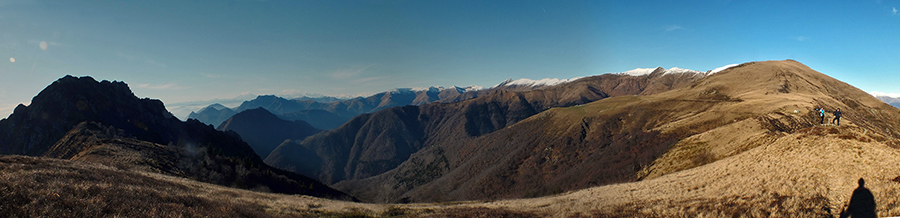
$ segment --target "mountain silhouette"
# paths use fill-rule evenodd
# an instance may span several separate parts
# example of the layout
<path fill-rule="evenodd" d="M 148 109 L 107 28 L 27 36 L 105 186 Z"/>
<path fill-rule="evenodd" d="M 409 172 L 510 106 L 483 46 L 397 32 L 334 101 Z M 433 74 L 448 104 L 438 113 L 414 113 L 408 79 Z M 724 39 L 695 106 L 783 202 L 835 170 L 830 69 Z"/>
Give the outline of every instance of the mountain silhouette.
<path fill-rule="evenodd" d="M 291 121 L 284 120 L 279 118 L 265 109 L 260 107 L 255 109 L 245 110 L 233 116 L 217 127 L 218 131 L 233 131 L 237 133 L 261 157 L 266 157 L 280 144 L 285 140 L 300 140 L 321 131 L 312 127 L 311 125 L 301 120 Z"/>
<path fill-rule="evenodd" d="M 254 151 L 233 132 L 222 132 L 192 119 L 184 123 L 171 115 L 160 100 L 136 98 L 124 82 L 97 81 L 90 77 L 80 77 L 66 76 L 52 83 L 33 98 L 30 106 L 19 105 L 8 119 L 0 120 L 0 153 L 92 161 L 96 161 L 118 167 L 141 169 L 233 187 L 296 194 L 303 194 L 342 199 L 353 198 L 307 177 L 268 167 Z"/>
<path fill-rule="evenodd" d="M 196 119 L 204 123 L 215 125 L 219 125 L 225 120 L 237 113 L 229 108 L 223 105 L 216 103 L 203 108 L 197 112 L 191 112 L 188 117 L 190 119 Z"/>

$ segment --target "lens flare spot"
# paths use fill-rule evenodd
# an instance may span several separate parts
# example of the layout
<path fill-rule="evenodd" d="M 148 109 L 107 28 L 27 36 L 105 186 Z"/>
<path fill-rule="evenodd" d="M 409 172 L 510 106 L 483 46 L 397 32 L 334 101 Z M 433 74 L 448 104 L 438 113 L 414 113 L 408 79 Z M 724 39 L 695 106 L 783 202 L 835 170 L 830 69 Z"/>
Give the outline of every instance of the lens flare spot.
<path fill-rule="evenodd" d="M 48 49 L 48 45 L 46 41 L 41 41 L 39 47 L 40 45 L 41 50 L 46 50 Z"/>
<path fill-rule="evenodd" d="M 14 63 L 15 62 L 15 58 L 10 57 L 12 58 L 9 59 L 11 63 Z"/>

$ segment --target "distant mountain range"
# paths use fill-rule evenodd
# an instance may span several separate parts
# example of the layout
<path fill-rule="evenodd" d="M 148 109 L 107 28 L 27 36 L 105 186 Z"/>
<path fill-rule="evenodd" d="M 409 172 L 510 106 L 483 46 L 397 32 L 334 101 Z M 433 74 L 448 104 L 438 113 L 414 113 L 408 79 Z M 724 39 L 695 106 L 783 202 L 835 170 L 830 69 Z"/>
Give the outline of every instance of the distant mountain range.
<path fill-rule="evenodd" d="M 240 112 L 220 124 L 216 129 L 220 131 L 233 131 L 239 134 L 244 141 L 263 159 L 273 150 L 285 140 L 299 140 L 322 131 L 313 127 L 309 124 L 301 120 L 289 121 L 281 119 L 263 108 L 257 108 Z"/>
<path fill-rule="evenodd" d="M 900 96 L 896 95 L 892 95 L 879 93 L 871 93 L 872 95 L 888 104 L 898 108 L 900 108 Z"/>
<path fill-rule="evenodd" d="M 225 186 L 271 192 L 308 195 L 350 200 L 354 198 L 305 176 L 270 167 L 243 141 L 233 132 L 218 131 L 195 120 L 181 121 L 168 112 L 160 100 L 136 98 L 124 82 L 97 81 L 90 77 L 78 77 L 66 76 L 52 83 L 33 98 L 29 106 L 19 105 L 7 119 L 0 120 L 0 154 L 38 156 L 100 163 L 114 167 L 166 174 Z"/>
<path fill-rule="evenodd" d="M 415 105 L 422 105 L 434 102 L 449 103 L 457 102 L 474 98 L 499 90 L 512 91 L 526 91 L 540 89 L 574 81 L 582 77 L 568 79 L 552 79 L 548 78 L 539 80 L 523 79 L 509 79 L 487 89 L 478 86 L 460 87 L 397 88 L 370 96 L 347 99 L 326 96 L 320 97 L 304 97 L 289 99 L 272 95 L 261 95 L 252 100 L 245 101 L 236 108 L 230 108 L 218 103 L 212 104 L 198 111 L 189 113 L 188 119 L 196 119 L 204 123 L 217 126 L 235 114 L 245 110 L 261 107 L 286 120 L 304 120 L 316 128 L 326 130 L 336 128 L 356 116 L 365 113 L 372 113 L 382 109 L 398 106 Z M 617 74 L 639 76 L 652 74 L 656 75 L 673 74 L 689 74 L 706 75 L 712 73 L 678 68 L 666 69 L 659 67 L 655 68 L 641 68 Z"/>
<path fill-rule="evenodd" d="M 453 87 L 449 88 L 431 87 L 424 89 L 400 88 L 380 93 L 367 97 L 360 97 L 349 99 L 341 99 L 333 97 L 324 97 L 314 98 L 304 97 L 293 99 L 287 99 L 272 95 L 262 95 L 252 100 L 244 102 L 236 108 L 229 108 L 219 104 L 213 104 L 204 108 L 197 112 L 191 112 L 188 119 L 196 119 L 204 123 L 215 125 L 219 125 L 230 117 L 242 111 L 261 107 L 285 120 L 303 120 L 309 123 L 314 127 L 320 129 L 334 129 L 359 114 L 374 112 L 389 107 L 409 105 L 420 105 L 444 100 L 451 101 L 470 98 L 477 95 L 470 95 L 466 97 L 461 97 L 465 93 L 477 90 L 477 87 Z"/>
<path fill-rule="evenodd" d="M 216 113 L 235 113 L 215 127 L 195 120 L 179 121 L 157 100 L 136 98 L 125 83 L 67 76 L 57 80 L 36 95 L 29 106 L 21 105 L 6 119 L 0 119 L 0 185 L 3 213 L 12 216 L 120 216 L 325 217 L 542 217 L 715 217 L 720 216 L 835 217 L 853 209 L 860 190 L 868 190 L 870 200 L 878 202 L 877 216 L 897 216 L 900 149 L 900 109 L 884 103 L 896 102 L 896 96 L 871 95 L 792 60 L 743 63 L 705 72 L 680 69 L 649 68 L 573 79 L 511 80 L 486 89 L 395 89 L 371 99 L 287 99 L 266 95 L 247 102 L 244 111 L 213 104 L 207 108 Z M 308 123 L 283 117 L 342 117 L 368 109 L 331 130 L 319 131 Z M 841 124 L 821 124 L 815 108 L 843 108 Z M 363 204 L 321 199 L 302 195 L 371 202 L 454 202 L 421 204 Z"/>
<path fill-rule="evenodd" d="M 715 72 L 655 69 L 637 73 L 607 74 L 568 81 L 524 91 L 493 90 L 482 93 L 477 98 L 451 103 L 396 107 L 358 116 L 340 127 L 311 136 L 303 140 L 284 142 L 264 160 L 270 165 L 313 177 L 368 202 L 424 202 L 518 198 L 542 196 L 601 185 L 637 181 L 697 167 L 777 139 L 790 140 L 781 136 L 815 126 L 813 107 L 845 108 L 844 124 L 865 128 L 868 135 L 851 136 L 864 141 L 873 139 L 887 141 L 900 136 L 891 126 L 900 122 L 900 116 L 890 113 L 898 110 L 847 84 L 812 70 L 796 61 L 750 62 Z"/>
<path fill-rule="evenodd" d="M 360 115 L 338 128 L 311 136 L 301 141 L 285 142 L 273 151 L 264 161 L 270 165 L 311 176 L 355 195 L 365 201 L 384 202 L 403 202 L 446 201 L 506 197 L 519 197 L 547 194 L 546 188 L 532 187 L 514 192 L 501 184 L 479 187 L 473 185 L 459 186 L 466 179 L 454 180 L 444 176 L 501 176 L 509 171 L 478 174 L 472 167 L 486 169 L 505 169 L 509 166 L 483 165 L 487 163 L 502 160 L 519 160 L 526 157 L 504 157 L 505 154 L 516 154 L 520 149 L 515 145 L 527 145 L 526 141 L 544 137 L 545 132 L 529 130 L 514 138 L 495 138 L 491 133 L 503 129 L 516 127 L 517 123 L 551 108 L 576 106 L 615 96 L 651 95 L 690 85 L 700 79 L 705 78 L 705 74 L 689 72 L 668 74 L 658 72 L 639 76 L 608 74 L 555 83 L 513 83 L 509 81 L 488 90 L 480 91 L 477 98 L 453 103 L 431 104 L 390 108 L 373 113 Z M 460 187 L 454 190 L 421 189 L 425 185 L 432 187 Z M 470 159 L 482 154 L 495 154 L 496 159 Z M 437 194 L 443 191 L 454 191 L 455 195 Z M 542 178 L 541 174 L 533 174 L 532 179 Z M 495 189 L 488 192 L 480 188 Z M 524 90 L 523 85 L 533 87 Z M 500 142 L 515 142 L 513 145 Z M 490 148 L 482 146 L 501 146 Z"/>

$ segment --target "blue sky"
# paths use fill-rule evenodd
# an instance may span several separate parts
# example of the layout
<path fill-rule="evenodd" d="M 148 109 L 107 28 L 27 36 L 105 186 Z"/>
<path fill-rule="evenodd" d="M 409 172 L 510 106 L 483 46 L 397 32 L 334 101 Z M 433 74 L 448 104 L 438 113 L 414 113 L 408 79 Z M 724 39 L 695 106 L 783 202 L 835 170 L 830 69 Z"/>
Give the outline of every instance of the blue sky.
<path fill-rule="evenodd" d="M 640 1 L 273 1 L 39 1 L 0 0 L 0 117 L 7 116 L 18 103 L 25 103 L 55 79 L 68 74 L 128 82 L 137 96 L 161 99 L 180 118 L 192 109 L 217 101 L 238 102 L 255 94 L 356 96 L 375 93 L 398 87 L 459 86 L 477 85 L 489 87 L 509 78 L 569 78 L 660 66 L 666 68 L 676 67 L 705 71 L 725 65 L 752 61 L 793 59 L 868 92 L 900 93 L 900 39 L 899 0 L 893 1 Z"/>

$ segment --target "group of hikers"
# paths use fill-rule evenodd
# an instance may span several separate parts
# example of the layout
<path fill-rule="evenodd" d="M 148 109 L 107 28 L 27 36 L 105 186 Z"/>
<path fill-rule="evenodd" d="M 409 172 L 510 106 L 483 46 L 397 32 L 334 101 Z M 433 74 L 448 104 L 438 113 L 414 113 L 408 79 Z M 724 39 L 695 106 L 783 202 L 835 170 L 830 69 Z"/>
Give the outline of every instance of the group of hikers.
<path fill-rule="evenodd" d="M 831 124 L 840 125 L 840 120 L 842 116 L 842 113 L 840 108 L 839 108 L 832 112 L 832 113 L 834 117 L 831 122 Z M 825 112 L 824 108 L 816 108 L 815 110 L 819 112 L 820 122 L 820 124 L 824 124 L 825 116 Z"/>

